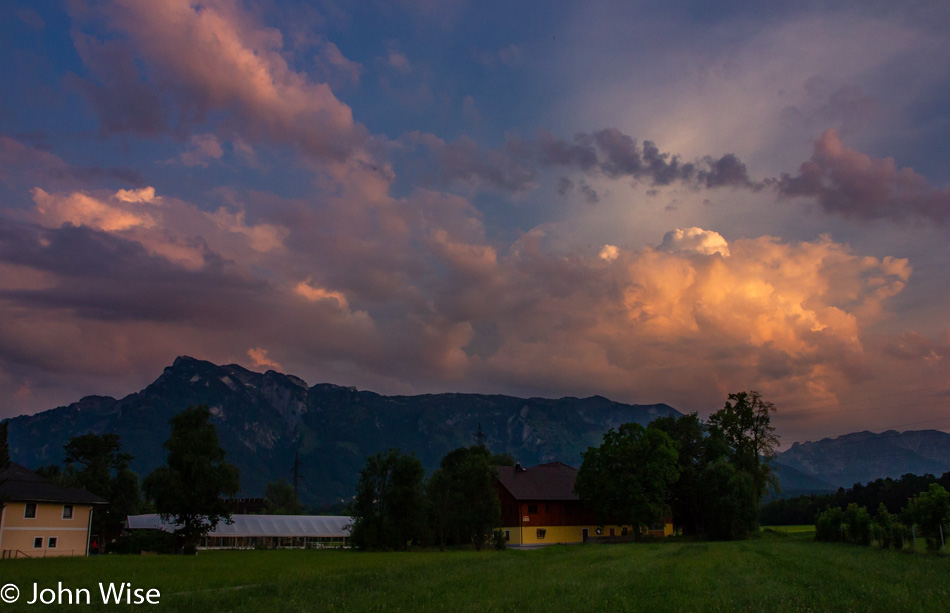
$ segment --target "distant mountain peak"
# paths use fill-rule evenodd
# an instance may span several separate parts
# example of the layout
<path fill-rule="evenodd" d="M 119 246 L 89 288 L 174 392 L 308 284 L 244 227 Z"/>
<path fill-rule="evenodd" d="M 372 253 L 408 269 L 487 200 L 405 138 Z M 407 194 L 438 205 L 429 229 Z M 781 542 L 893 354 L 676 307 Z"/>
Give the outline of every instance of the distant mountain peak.
<path fill-rule="evenodd" d="M 628 421 L 645 424 L 659 415 L 680 415 L 667 405 L 634 405 L 615 402 L 603 397 L 555 399 L 456 393 L 393 397 L 322 382 L 311 387 L 301 378 L 271 370 L 261 374 L 235 364 L 221 365 L 182 354 L 149 386 L 120 400 L 94 395 L 70 406 L 10 420 L 10 442 L 13 459 L 29 467 L 62 462 L 63 443 L 78 434 L 114 432 L 120 436 L 124 448 L 135 456 L 132 466 L 142 477 L 165 461 L 166 453 L 161 444 L 168 438 L 170 418 L 190 405 L 209 405 L 222 445 L 241 472 L 243 494 L 261 496 L 267 483 L 291 476 L 297 454 L 303 467 L 302 498 L 307 505 L 351 497 L 361 468 L 368 455 L 394 447 L 416 454 L 431 471 L 449 450 L 470 444 L 480 425 L 492 451 L 510 453 L 529 466 L 552 461 L 577 463 L 586 447 L 600 443 L 606 431 Z"/>

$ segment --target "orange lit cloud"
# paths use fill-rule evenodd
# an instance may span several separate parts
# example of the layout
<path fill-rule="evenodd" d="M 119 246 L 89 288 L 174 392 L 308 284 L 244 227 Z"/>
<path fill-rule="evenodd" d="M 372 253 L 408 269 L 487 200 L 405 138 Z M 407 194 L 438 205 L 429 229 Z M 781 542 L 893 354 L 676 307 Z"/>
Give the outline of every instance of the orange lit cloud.
<path fill-rule="evenodd" d="M 276 370 L 281 370 L 282 366 L 268 357 L 268 350 L 258 347 L 254 348 L 248 349 L 247 354 L 251 360 L 255 368 L 264 368 Z"/>

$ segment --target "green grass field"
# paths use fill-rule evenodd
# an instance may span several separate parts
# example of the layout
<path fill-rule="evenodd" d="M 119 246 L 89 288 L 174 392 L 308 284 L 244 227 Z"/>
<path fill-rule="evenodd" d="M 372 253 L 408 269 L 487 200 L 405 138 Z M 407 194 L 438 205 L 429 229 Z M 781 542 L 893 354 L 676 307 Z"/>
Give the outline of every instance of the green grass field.
<path fill-rule="evenodd" d="M 109 556 L 88 559 L 0 560 L 0 585 L 13 582 L 23 593 L 17 605 L 0 604 L 2 610 L 49 610 L 57 607 L 23 604 L 32 597 L 33 583 L 54 588 L 59 580 L 68 588 L 86 587 L 93 593 L 93 604 L 99 602 L 97 582 L 130 582 L 135 587 L 160 589 L 161 603 L 150 610 L 215 612 L 220 611 L 546 611 L 946 611 L 950 605 L 950 558 L 813 542 L 804 536 L 770 536 L 737 543 L 665 543 L 554 547 L 533 551 L 437 552 L 366 554 L 347 551 L 309 550 L 202 552 L 193 557 L 157 556 Z"/>

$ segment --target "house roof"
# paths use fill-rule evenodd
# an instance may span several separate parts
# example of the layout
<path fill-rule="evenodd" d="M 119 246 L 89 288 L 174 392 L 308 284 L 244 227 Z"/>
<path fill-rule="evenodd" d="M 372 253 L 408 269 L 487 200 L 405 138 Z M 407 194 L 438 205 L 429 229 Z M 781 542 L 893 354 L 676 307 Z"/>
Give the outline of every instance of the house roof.
<path fill-rule="evenodd" d="M 577 472 L 574 468 L 559 462 L 554 462 L 525 469 L 519 466 L 497 466 L 498 482 L 517 500 L 577 500 L 578 496 L 574 492 L 574 485 Z"/>
<path fill-rule="evenodd" d="M 352 518 L 347 516 L 268 515 L 246 515 L 234 514 L 230 525 L 220 521 L 213 531 L 209 532 L 210 537 L 349 537 Z M 144 529 L 155 529 L 173 533 L 176 528 L 174 523 L 163 521 L 158 514 L 129 515 L 127 526 L 129 530 Z"/>
<path fill-rule="evenodd" d="M 10 501 L 70 503 L 83 504 L 108 504 L 108 501 L 84 489 L 60 486 L 45 479 L 36 473 L 16 463 L 12 463 L 8 468 L 0 472 L 0 496 Z"/>

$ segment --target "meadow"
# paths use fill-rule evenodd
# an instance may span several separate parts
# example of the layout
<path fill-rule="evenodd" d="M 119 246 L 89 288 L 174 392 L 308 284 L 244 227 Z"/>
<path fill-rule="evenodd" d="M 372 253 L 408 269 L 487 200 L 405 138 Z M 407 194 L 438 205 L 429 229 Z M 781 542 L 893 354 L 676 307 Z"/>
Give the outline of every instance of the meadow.
<path fill-rule="evenodd" d="M 543 611 L 547 613 L 565 611 L 945 611 L 950 605 L 950 558 L 814 542 L 808 534 L 768 534 L 748 541 L 722 543 L 670 542 L 616 545 L 560 546 L 528 551 L 370 553 L 330 550 L 231 551 L 201 552 L 196 556 L 107 556 L 85 559 L 0 560 L 1 584 L 14 583 L 23 595 L 17 604 L 0 604 L 3 611 L 56 609 L 60 607 L 24 604 L 32 595 L 32 585 L 91 589 L 94 604 L 99 602 L 98 582 L 132 583 L 132 587 L 160 589 L 160 604 L 151 610 L 216 612 L 221 611 Z M 123 607 L 97 605 L 96 610 L 119 610 Z"/>

